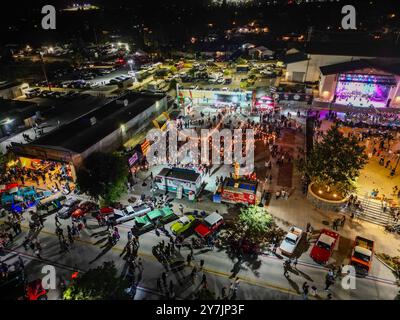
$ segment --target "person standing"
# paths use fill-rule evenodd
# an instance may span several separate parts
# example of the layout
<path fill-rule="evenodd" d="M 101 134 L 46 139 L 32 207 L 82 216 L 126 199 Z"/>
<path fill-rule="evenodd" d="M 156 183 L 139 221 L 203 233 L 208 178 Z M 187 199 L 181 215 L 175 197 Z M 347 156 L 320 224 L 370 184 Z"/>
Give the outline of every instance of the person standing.
<path fill-rule="evenodd" d="M 197 275 L 197 268 L 198 267 L 194 266 L 191 272 L 191 277 L 192 283 L 194 283 L 196 275 Z"/>
<path fill-rule="evenodd" d="M 312 296 L 315 296 L 313 297 L 317 296 L 317 289 L 315 285 L 314 284 L 311 288 L 311 292 Z"/>
<path fill-rule="evenodd" d="M 187 265 L 189 266 L 191 263 L 192 259 L 192 255 L 190 254 L 188 254 L 187 257 Z"/>
<path fill-rule="evenodd" d="M 287 260 L 286 260 L 283 265 L 284 269 L 284 275 L 285 277 L 289 277 L 289 272 L 288 272 L 290 268 L 290 262 Z"/>
<path fill-rule="evenodd" d="M 137 265 L 140 271 L 143 271 L 144 267 L 143 266 L 142 258 L 140 257 L 139 256 L 137 263 Z"/>
<path fill-rule="evenodd" d="M 296 256 L 293 261 L 293 266 L 296 270 L 297 269 L 298 259 Z"/>
<path fill-rule="evenodd" d="M 304 282 L 302 286 L 303 294 L 303 299 L 306 300 L 308 299 L 309 287 L 308 283 L 306 282 Z"/>
<path fill-rule="evenodd" d="M 200 269 L 202 272 L 204 265 L 204 261 L 202 258 L 200 261 Z"/>
<path fill-rule="evenodd" d="M 36 247 L 35 254 L 38 258 L 42 260 L 41 253 L 41 251 L 39 247 Z"/>
<path fill-rule="evenodd" d="M 207 278 L 205 274 L 203 273 L 201 284 L 205 289 L 207 286 Z"/>
<path fill-rule="evenodd" d="M 325 291 L 328 291 L 330 286 L 334 283 L 333 282 L 332 280 L 328 275 L 325 280 Z"/>
<path fill-rule="evenodd" d="M 127 239 L 129 243 L 132 239 L 133 237 L 133 236 L 131 231 L 128 231 L 127 234 Z"/>

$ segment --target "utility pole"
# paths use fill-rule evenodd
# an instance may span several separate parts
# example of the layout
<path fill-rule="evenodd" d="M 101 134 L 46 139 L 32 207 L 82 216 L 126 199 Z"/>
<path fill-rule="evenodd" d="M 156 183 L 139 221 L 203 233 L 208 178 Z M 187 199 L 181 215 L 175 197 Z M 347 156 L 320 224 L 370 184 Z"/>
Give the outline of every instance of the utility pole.
<path fill-rule="evenodd" d="M 313 27 L 311 27 L 313 26 L 309 27 L 308 33 L 305 46 L 306 55 L 307 59 L 307 63 L 305 75 L 304 82 L 305 87 L 306 89 L 306 84 L 308 72 L 309 66 L 309 57 L 307 51 L 308 47 L 308 43 L 310 42 L 312 37 Z"/>
<path fill-rule="evenodd" d="M 43 52 L 38 53 L 40 54 L 42 64 L 42 68 L 45 78 L 45 80 L 47 84 L 49 91 L 51 91 L 51 89 L 47 76 L 45 68 L 45 65 L 43 57 Z"/>

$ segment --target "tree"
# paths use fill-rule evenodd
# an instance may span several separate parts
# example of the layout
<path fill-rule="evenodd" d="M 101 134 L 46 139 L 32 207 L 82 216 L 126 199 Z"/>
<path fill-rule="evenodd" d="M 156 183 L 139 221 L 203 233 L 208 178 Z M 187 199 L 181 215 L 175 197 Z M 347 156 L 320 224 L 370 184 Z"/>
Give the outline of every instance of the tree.
<path fill-rule="evenodd" d="M 86 193 L 94 199 L 103 201 L 106 205 L 118 200 L 122 194 L 126 191 L 127 175 L 127 167 L 126 160 L 120 153 L 104 153 L 99 152 L 94 153 L 84 160 L 82 169 L 78 170 L 77 175 L 77 183 L 80 189 L 84 193 Z"/>
<path fill-rule="evenodd" d="M 267 211 L 264 207 L 263 207 L 253 205 L 246 208 L 242 208 L 238 218 L 244 233 L 244 237 L 252 242 L 257 243 L 259 242 L 260 238 L 264 237 L 266 233 L 270 230 L 273 222 L 273 218 Z"/>
<path fill-rule="evenodd" d="M 345 137 L 339 130 L 338 125 L 334 125 L 327 132 L 321 141 L 316 143 L 313 149 L 307 159 L 302 161 L 298 165 L 300 170 L 308 177 L 311 182 L 326 186 L 326 189 L 329 193 L 332 189 L 338 191 L 345 195 L 354 190 L 354 181 L 359 175 L 361 170 L 367 162 L 368 158 L 364 151 L 365 147 L 360 145 L 355 137 Z"/>
<path fill-rule="evenodd" d="M 6 171 L 7 157 L 6 155 L 1 152 L 0 153 L 0 176 L 3 176 L 4 175 Z"/>
<path fill-rule="evenodd" d="M 73 280 L 71 284 L 64 292 L 63 296 L 64 300 L 125 300 L 130 298 L 125 291 L 129 286 L 128 281 L 117 275 L 117 270 L 113 261 L 103 262 L 103 265 L 93 269 L 90 269 L 85 273 Z"/>
<path fill-rule="evenodd" d="M 247 63 L 247 60 L 246 60 L 241 57 L 240 57 L 235 61 L 238 65 L 242 65 Z"/>

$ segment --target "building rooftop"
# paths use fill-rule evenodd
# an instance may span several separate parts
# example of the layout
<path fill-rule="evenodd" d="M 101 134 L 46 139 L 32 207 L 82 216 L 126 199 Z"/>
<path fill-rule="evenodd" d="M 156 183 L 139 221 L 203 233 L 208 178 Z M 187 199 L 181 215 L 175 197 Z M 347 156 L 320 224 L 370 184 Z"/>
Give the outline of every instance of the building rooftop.
<path fill-rule="evenodd" d="M 96 109 L 89 112 L 51 132 L 34 141 L 29 145 L 36 146 L 48 146 L 80 153 L 84 151 L 113 132 L 144 111 L 162 98 L 161 96 L 135 93 L 130 93 L 118 99 L 113 100 Z M 123 105 L 126 99 L 127 105 Z"/>
<path fill-rule="evenodd" d="M 158 176 L 169 177 L 181 180 L 196 182 L 200 174 L 192 170 L 177 168 L 164 168 L 159 172 Z"/>
<path fill-rule="evenodd" d="M 308 54 L 331 55 L 351 56 L 368 57 L 393 58 L 400 58 L 400 48 L 398 45 L 397 47 L 387 43 L 379 41 L 374 42 L 372 41 L 367 43 L 351 42 L 310 42 L 305 50 Z"/>
<path fill-rule="evenodd" d="M 28 117 L 32 116 L 37 110 L 38 112 L 38 107 L 36 103 L 25 101 L 21 101 L 4 99 L 0 98 L 0 119 L 4 118 L 2 117 L 7 117 L 20 116 L 21 118 Z"/>
<path fill-rule="evenodd" d="M 2 83 L 0 80 L 0 90 L 3 90 L 18 86 L 22 84 L 23 83 L 15 81 L 13 82 L 3 81 Z"/>
<path fill-rule="evenodd" d="M 302 52 L 297 52 L 299 53 L 290 54 L 285 56 L 284 58 L 284 62 L 287 64 L 289 64 L 304 61 L 308 60 L 308 59 L 306 54 Z"/>
<path fill-rule="evenodd" d="M 358 60 L 329 65 L 320 67 L 320 70 L 323 75 L 327 75 L 340 73 L 347 72 L 369 68 L 371 69 L 375 69 L 383 71 L 392 74 L 400 75 L 400 63 L 390 63 L 384 62 L 380 60 L 374 59 L 362 59 Z"/>

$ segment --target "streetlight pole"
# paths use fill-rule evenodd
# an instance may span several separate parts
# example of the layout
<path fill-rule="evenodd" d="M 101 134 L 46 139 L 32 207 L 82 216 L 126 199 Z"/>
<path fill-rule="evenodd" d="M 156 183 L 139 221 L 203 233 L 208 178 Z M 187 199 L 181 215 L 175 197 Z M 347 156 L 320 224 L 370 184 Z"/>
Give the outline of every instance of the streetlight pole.
<path fill-rule="evenodd" d="M 133 72 L 132 63 L 133 65 L 133 61 L 134 60 L 130 59 L 127 61 L 130 67 L 130 71 Z"/>
<path fill-rule="evenodd" d="M 43 52 L 40 52 L 40 56 L 42 64 L 42 68 L 45 78 L 45 80 L 47 84 L 49 91 L 51 91 L 51 87 L 50 87 L 46 72 L 45 67 L 45 65 L 43 57 Z"/>

